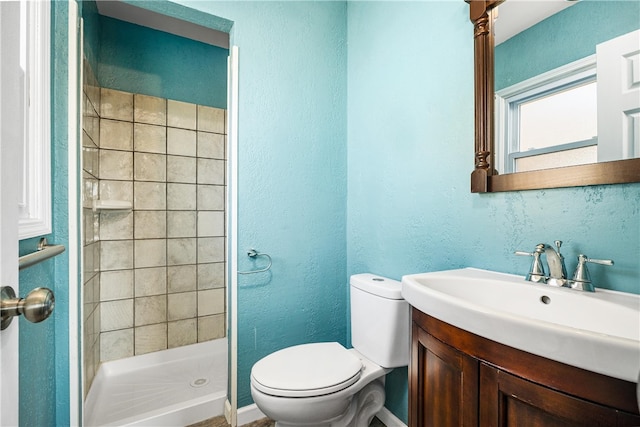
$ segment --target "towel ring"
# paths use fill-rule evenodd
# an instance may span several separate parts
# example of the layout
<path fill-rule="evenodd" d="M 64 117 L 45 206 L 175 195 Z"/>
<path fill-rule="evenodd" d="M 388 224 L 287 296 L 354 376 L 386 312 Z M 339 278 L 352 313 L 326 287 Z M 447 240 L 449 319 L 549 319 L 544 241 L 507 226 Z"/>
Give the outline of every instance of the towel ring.
<path fill-rule="evenodd" d="M 244 274 L 242 275 L 260 273 L 268 271 L 271 268 L 272 264 L 272 260 L 271 256 L 265 253 L 260 253 L 254 249 L 250 249 L 247 253 L 247 256 L 254 258 L 261 256 L 268 258 L 268 265 L 262 269 L 246 271 L 238 271 L 238 274 Z"/>

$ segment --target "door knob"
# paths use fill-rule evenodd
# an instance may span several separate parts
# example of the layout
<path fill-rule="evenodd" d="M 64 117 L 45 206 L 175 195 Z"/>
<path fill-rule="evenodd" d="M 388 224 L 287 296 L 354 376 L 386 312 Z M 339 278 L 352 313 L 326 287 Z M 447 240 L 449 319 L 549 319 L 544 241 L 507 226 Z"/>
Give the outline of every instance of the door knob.
<path fill-rule="evenodd" d="M 41 287 L 33 289 L 25 298 L 17 298 L 12 287 L 5 286 L 0 289 L 1 296 L 0 303 L 1 323 L 0 330 L 6 329 L 10 324 L 13 318 L 22 314 L 30 322 L 37 323 L 42 321 L 49 317 L 54 308 L 55 302 L 54 294 L 50 289 Z"/>

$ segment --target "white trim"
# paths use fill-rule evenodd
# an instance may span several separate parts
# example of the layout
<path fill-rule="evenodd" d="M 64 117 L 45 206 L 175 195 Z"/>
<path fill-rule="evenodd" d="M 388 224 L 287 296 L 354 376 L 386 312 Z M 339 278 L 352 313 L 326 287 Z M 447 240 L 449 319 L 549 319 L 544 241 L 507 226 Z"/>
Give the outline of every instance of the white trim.
<path fill-rule="evenodd" d="M 240 426 L 259 420 L 267 416 L 259 409 L 255 403 L 250 405 L 239 408 L 237 412 L 237 421 L 239 426 Z M 385 407 L 383 407 L 375 416 L 388 427 L 408 427 L 404 423 Z"/>
<path fill-rule="evenodd" d="M 237 409 L 237 417 L 238 427 L 261 419 L 267 416 L 259 409 L 255 403 L 253 404 Z"/>
<path fill-rule="evenodd" d="M 52 232 L 51 194 L 51 101 L 50 96 L 51 88 L 50 56 L 51 46 L 50 11 L 51 7 L 50 2 L 39 1 L 35 2 L 27 1 L 27 53 L 25 99 L 25 117 L 24 164 L 22 182 L 22 190 L 19 205 L 20 212 L 19 223 L 19 240 L 48 234 Z"/>
<path fill-rule="evenodd" d="M 583 73 L 594 74 L 596 65 L 596 55 L 594 54 L 538 75 L 500 90 L 496 92 L 496 95 L 507 99 L 515 97 L 532 90 L 537 89 L 564 79 L 574 79 Z"/>
<path fill-rule="evenodd" d="M 384 406 L 378 413 L 376 417 L 388 427 L 407 427 L 407 425 L 405 424 Z"/>
<path fill-rule="evenodd" d="M 239 63 L 238 46 L 232 46 L 229 51 L 228 112 L 228 129 L 227 133 L 228 139 L 228 178 L 227 182 L 228 202 L 228 211 L 227 217 L 229 231 L 227 243 L 229 282 L 231 299 L 230 304 L 230 320 L 229 324 L 230 336 L 229 356 L 230 364 L 229 380 L 230 386 L 229 394 L 230 406 L 227 420 L 232 427 L 243 424 L 238 424 L 237 389 L 238 337 L 237 327 L 238 323 L 238 290 L 237 269 L 238 209 L 238 137 Z"/>
<path fill-rule="evenodd" d="M 69 231 L 68 252 L 69 320 L 69 416 L 70 426 L 81 426 L 80 407 L 81 409 L 80 378 L 79 372 L 81 368 L 79 356 L 79 344 L 81 335 L 79 335 L 79 317 L 78 306 L 80 290 L 78 282 L 79 266 L 79 218 L 78 193 L 79 178 L 78 174 L 79 162 L 78 129 L 79 119 L 79 89 L 81 74 L 77 73 L 79 69 L 78 50 L 79 45 L 78 34 L 78 6 L 75 0 L 69 1 L 68 20 L 68 125 L 68 223 Z"/>

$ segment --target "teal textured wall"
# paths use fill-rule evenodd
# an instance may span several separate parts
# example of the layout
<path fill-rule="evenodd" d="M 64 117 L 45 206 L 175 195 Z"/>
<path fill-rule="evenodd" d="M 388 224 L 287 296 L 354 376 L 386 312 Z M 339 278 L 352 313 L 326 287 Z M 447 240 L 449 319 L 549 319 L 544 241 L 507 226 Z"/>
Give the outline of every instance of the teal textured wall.
<path fill-rule="evenodd" d="M 220 28 L 232 21 L 232 43 L 240 47 L 239 218 L 239 268 L 252 267 L 244 253 L 250 246 L 273 255 L 274 263 L 270 274 L 240 279 L 239 296 L 239 405 L 250 404 L 249 373 L 252 364 L 264 355 L 285 346 L 309 341 L 334 340 L 348 345 L 348 275 L 367 271 L 397 279 L 405 274 L 471 266 L 524 275 L 529 260 L 512 256 L 515 249 L 530 250 L 536 243 L 564 239 L 569 268 L 576 253 L 616 260 L 614 268 L 593 266 L 592 275 L 602 286 L 640 294 L 640 184 L 616 185 L 478 195 L 469 193 L 469 174 L 473 167 L 473 43 L 467 3 L 455 1 L 391 2 L 215 2 L 181 1 L 187 8 L 167 2 L 141 2 L 141 6 Z M 407 421 L 407 372 L 399 369 L 389 378 L 387 407 Z M 56 366 L 67 350 L 56 338 Z M 215 15 L 209 18 L 192 9 Z"/>
<path fill-rule="evenodd" d="M 20 382 L 19 391 L 20 397 L 19 420 L 21 426 L 61 426 L 70 425 L 69 376 L 69 286 L 68 253 L 66 252 L 53 259 L 20 272 L 20 292 L 22 296 L 35 287 L 41 286 L 53 289 L 56 299 L 54 312 L 50 318 L 40 324 L 31 324 L 24 319 L 20 318 Z M 47 236 L 50 242 L 67 246 L 69 242 L 68 211 L 68 187 L 67 98 L 68 2 L 52 2 L 52 51 L 56 53 L 52 58 L 52 177 L 53 199 L 52 207 L 53 233 Z M 32 252 L 37 245 L 38 237 L 20 242 L 20 255 Z"/>
<path fill-rule="evenodd" d="M 348 12 L 348 213 L 347 218 L 348 274 L 369 271 L 396 279 L 406 274 L 457 268 L 468 266 L 524 275 L 528 271 L 530 260 L 512 255 L 514 250 L 532 250 L 536 243 L 563 240 L 568 270 L 575 268 L 575 256 L 581 252 L 597 258 L 613 258 L 615 267 L 594 266 L 591 271 L 594 280 L 602 287 L 640 294 L 640 184 L 589 187 L 489 194 L 471 194 L 469 190 L 473 158 L 473 29 L 468 17 L 468 6 L 463 2 L 431 1 L 426 2 L 350 2 Z M 398 376 L 389 381 L 387 406 L 406 421 L 406 377 Z"/>
<path fill-rule="evenodd" d="M 227 62 L 228 50 L 164 32 L 106 17 L 100 16 L 98 21 L 99 27 L 99 42 L 100 48 L 98 57 L 97 78 L 102 87 L 221 108 L 226 108 L 227 84 Z"/>
<path fill-rule="evenodd" d="M 535 25 L 497 46 L 495 56 L 495 75 L 496 91 L 524 80 L 595 53 L 595 45 L 640 28 L 640 1 L 619 1 L 583 0 Z"/>

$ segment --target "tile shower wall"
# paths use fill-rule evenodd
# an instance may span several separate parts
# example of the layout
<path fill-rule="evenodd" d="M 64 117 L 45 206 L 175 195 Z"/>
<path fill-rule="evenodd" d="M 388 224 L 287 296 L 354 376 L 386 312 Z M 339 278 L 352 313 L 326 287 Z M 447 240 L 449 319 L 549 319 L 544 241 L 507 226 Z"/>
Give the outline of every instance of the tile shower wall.
<path fill-rule="evenodd" d="M 115 211 L 102 210 L 97 214 L 85 213 L 85 228 L 92 222 L 99 255 L 94 263 L 94 282 L 99 290 L 92 318 L 93 362 L 94 373 L 99 362 L 117 359 L 224 337 L 225 330 L 225 110 L 102 88 L 99 101 L 100 111 L 97 157 L 91 160 L 98 168 L 97 180 L 84 176 L 93 184 L 89 192 L 102 201 L 116 200 L 131 202 L 133 210 Z M 86 377 L 93 375 L 86 367 Z"/>

